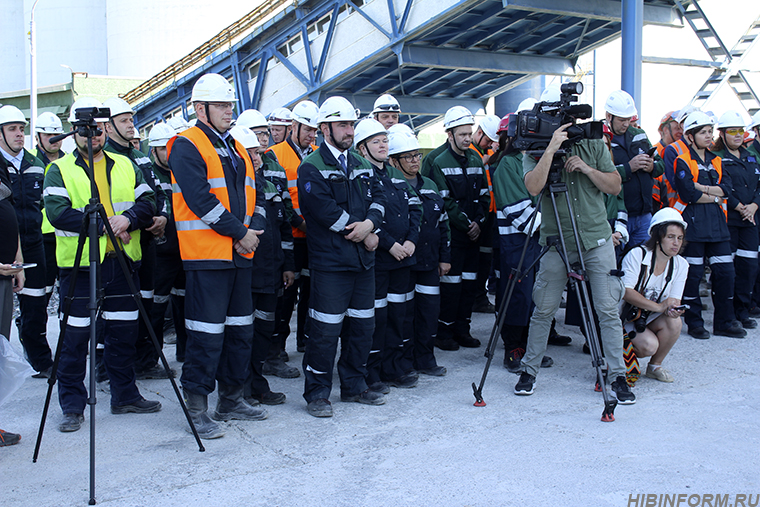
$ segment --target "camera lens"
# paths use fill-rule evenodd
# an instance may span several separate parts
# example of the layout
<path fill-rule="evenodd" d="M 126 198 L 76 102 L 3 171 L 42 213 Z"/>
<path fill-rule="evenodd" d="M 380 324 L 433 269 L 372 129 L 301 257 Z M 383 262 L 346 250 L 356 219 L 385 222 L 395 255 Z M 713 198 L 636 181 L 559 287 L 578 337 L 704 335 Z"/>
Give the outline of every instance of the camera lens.
<path fill-rule="evenodd" d="M 561 85 L 560 90 L 562 93 L 569 94 L 573 94 L 578 95 L 582 93 L 584 88 L 582 82 L 568 82 L 570 83 L 565 83 Z"/>

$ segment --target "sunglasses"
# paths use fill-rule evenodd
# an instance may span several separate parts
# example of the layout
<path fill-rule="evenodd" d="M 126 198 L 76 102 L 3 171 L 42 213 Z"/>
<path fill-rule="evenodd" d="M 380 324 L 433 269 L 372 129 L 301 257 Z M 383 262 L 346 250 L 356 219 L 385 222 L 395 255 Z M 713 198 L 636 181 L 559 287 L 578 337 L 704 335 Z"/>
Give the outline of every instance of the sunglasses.
<path fill-rule="evenodd" d="M 726 134 L 733 136 L 739 135 L 743 135 L 745 131 L 744 128 L 730 128 L 732 129 L 727 129 L 725 130 Z"/>

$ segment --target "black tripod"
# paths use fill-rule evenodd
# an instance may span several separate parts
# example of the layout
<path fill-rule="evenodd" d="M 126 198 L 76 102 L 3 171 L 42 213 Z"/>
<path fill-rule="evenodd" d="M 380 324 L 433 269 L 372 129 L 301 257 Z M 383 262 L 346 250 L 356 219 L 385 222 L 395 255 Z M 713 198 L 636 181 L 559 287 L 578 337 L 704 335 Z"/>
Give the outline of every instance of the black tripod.
<path fill-rule="evenodd" d="M 90 505 L 95 505 L 95 406 L 97 402 L 96 395 L 96 349 L 97 343 L 96 326 L 98 311 L 104 296 L 100 284 L 100 262 L 98 224 L 98 216 L 102 220 L 109 238 L 114 246 L 119 265 L 128 283 L 130 292 L 138 307 L 139 314 L 145 323 L 152 342 L 168 375 L 170 381 L 201 452 L 205 451 L 177 385 L 170 372 L 169 366 L 155 335 L 148 315 L 142 303 L 140 294 L 133 282 L 123 249 L 111 227 L 103 205 L 99 201 L 97 188 L 93 171 L 94 157 L 92 143 L 92 138 L 102 133 L 98 128 L 95 117 L 110 116 L 108 110 L 93 108 L 81 108 L 76 111 L 77 121 L 74 122 L 72 132 L 53 138 L 52 143 L 76 133 L 87 139 L 90 188 L 91 194 L 79 234 L 74 266 L 72 270 L 70 287 L 65 299 L 60 332 L 50 378 L 33 457 L 33 463 L 37 461 L 43 433 L 53 389 L 57 376 L 57 371 L 74 294 L 79 267 L 79 261 L 83 253 L 85 241 L 89 238 L 89 303 L 88 307 L 90 321 L 89 334 L 89 368 L 90 372 L 88 404 L 90 408 Z"/>
<path fill-rule="evenodd" d="M 588 341 L 592 359 L 592 366 L 596 369 L 597 381 L 602 388 L 604 407 L 601 420 L 605 422 L 614 422 L 614 410 L 618 401 L 610 396 L 605 386 L 604 375 L 602 371 L 603 362 L 597 327 L 593 317 L 590 292 L 577 227 L 566 184 L 560 180 L 563 163 L 561 157 L 565 152 L 558 151 L 553 157 L 547 183 L 542 190 L 539 199 L 539 204 L 548 190 L 550 196 L 553 214 L 558 227 L 558 236 L 547 237 L 547 242 L 534 262 L 525 270 L 521 271 L 531 237 L 526 238 L 518 265 L 509 275 L 509 280 L 497 312 L 498 316 L 492 329 L 485 355 L 487 360 L 479 386 L 473 382 L 472 387 L 476 401 L 473 405 L 482 407 L 486 405 L 482 396 L 482 392 L 504 322 L 511 298 L 516 284 L 539 263 L 540 259 L 552 248 L 556 250 L 564 264 L 571 287 L 575 292 L 579 302 L 583 325 Z M 573 236 L 578 253 L 579 262 L 571 266 L 567 255 L 566 244 L 557 207 L 557 198 L 559 194 L 564 194 L 568 209 Z M 534 212 L 527 230 L 532 230 L 536 217 Z"/>

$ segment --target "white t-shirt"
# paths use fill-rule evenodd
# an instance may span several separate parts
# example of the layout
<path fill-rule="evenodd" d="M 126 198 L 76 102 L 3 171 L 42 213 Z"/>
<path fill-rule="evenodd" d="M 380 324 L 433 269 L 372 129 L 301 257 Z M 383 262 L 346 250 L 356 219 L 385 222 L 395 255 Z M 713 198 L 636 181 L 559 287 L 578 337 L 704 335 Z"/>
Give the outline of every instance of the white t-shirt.
<path fill-rule="evenodd" d="M 670 282 L 665 285 L 669 268 L 668 264 L 660 275 L 651 274 L 651 268 L 653 253 L 647 250 L 637 247 L 630 250 L 623 260 L 622 267 L 624 272 L 623 281 L 625 287 L 635 290 L 641 271 L 642 264 L 647 266 L 643 281 L 647 285 L 639 290 L 648 300 L 661 302 L 670 297 L 681 300 L 689 268 L 687 261 L 679 255 L 674 256 L 674 268 Z M 647 320 L 648 323 L 659 317 L 660 313 L 652 313 Z M 621 311 L 626 300 L 621 300 L 620 309 Z M 633 327 L 632 322 L 625 325 L 627 330 L 629 325 Z"/>

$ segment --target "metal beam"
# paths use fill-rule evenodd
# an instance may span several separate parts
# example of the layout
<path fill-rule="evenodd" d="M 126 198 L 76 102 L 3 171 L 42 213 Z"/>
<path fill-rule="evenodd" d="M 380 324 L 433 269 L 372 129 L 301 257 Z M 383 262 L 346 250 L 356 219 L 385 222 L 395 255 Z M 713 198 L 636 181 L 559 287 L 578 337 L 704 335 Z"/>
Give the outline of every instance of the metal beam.
<path fill-rule="evenodd" d="M 691 59 L 671 58 L 648 56 L 642 56 L 642 63 L 649 63 L 671 65 L 694 67 L 717 68 L 721 67 L 721 62 Z"/>
<path fill-rule="evenodd" d="M 415 115 L 431 115 L 435 116 L 442 115 L 451 107 L 459 105 L 466 107 L 474 114 L 480 109 L 484 109 L 486 105 L 487 100 L 469 99 L 408 97 L 409 96 L 402 96 L 398 98 L 401 107 L 402 117 L 408 114 Z M 359 94 L 355 95 L 346 96 L 351 102 L 363 112 L 371 111 L 377 98 L 377 95 L 364 95 Z"/>
<path fill-rule="evenodd" d="M 570 60 L 562 58 L 512 54 L 498 54 L 484 51 L 449 49 L 411 46 L 406 45 L 399 55 L 400 65 L 418 65 L 433 68 L 465 70 L 503 73 L 507 72 L 558 75 L 573 75 L 574 71 Z"/>
<path fill-rule="evenodd" d="M 502 0 L 502 5 L 506 8 L 536 12 L 545 12 L 559 15 L 597 19 L 620 22 L 621 18 L 622 6 L 620 1 L 604 0 Z M 675 8 L 648 4 L 644 6 L 644 24 L 681 27 L 680 19 Z"/>

